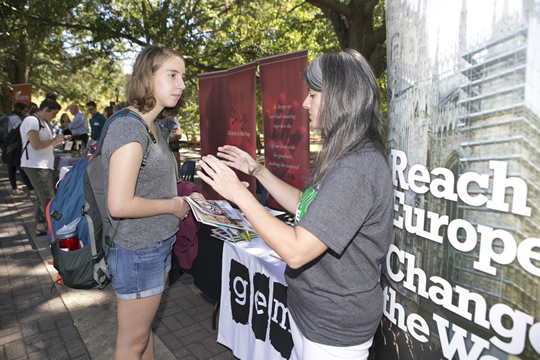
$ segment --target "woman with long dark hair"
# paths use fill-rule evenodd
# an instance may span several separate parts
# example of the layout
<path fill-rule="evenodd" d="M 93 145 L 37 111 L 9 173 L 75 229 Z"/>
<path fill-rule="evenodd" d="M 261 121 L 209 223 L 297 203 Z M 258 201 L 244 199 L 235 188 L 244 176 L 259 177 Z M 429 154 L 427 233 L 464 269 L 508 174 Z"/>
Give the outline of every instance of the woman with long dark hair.
<path fill-rule="evenodd" d="M 68 124 L 71 123 L 71 120 L 68 114 L 67 113 L 63 113 L 60 118 L 60 128 L 63 134 L 66 135 L 70 135 L 72 134 L 70 129 L 68 128 Z"/>
<path fill-rule="evenodd" d="M 311 63 L 305 73 L 309 94 L 302 105 L 308 110 L 312 128 L 320 129 L 324 146 L 313 165 L 306 189 L 300 191 L 279 179 L 245 152 L 228 145 L 218 149 L 221 160 L 211 155 L 201 158 L 199 176 L 225 198 L 239 206 L 260 236 L 287 264 L 285 275 L 288 286 L 288 306 L 292 317 L 291 330 L 296 356 L 301 359 L 367 359 L 372 341 L 383 312 L 383 295 L 379 284 L 380 268 L 392 239 L 393 205 L 393 191 L 390 172 L 384 155 L 385 130 L 379 107 L 380 96 L 378 85 L 369 64 L 357 51 L 348 49 L 320 56 Z M 229 166 L 256 177 L 280 205 L 290 212 L 296 213 L 295 226 L 289 227 L 268 213 L 238 179 Z"/>

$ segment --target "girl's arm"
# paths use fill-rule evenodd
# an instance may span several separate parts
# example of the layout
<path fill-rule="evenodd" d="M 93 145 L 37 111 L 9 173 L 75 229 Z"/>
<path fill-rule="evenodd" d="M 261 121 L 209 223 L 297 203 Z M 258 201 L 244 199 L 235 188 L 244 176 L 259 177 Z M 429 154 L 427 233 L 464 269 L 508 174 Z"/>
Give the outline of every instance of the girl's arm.
<path fill-rule="evenodd" d="M 63 135 L 61 134 L 55 135 L 57 136 L 52 139 L 48 140 L 40 140 L 39 133 L 39 131 L 34 130 L 30 130 L 27 134 L 29 141 L 33 149 L 38 150 L 43 149 L 48 147 L 53 146 L 53 147 L 61 143 L 63 139 Z"/>
<path fill-rule="evenodd" d="M 182 197 L 174 197 L 171 199 L 147 199 L 135 196 L 135 189 L 141 162 L 143 157 L 143 151 L 139 143 L 135 142 L 131 142 L 117 149 L 110 157 L 109 179 L 107 205 L 111 216 L 123 218 L 137 218 L 153 216 L 163 214 L 172 214 L 181 219 L 185 217 L 189 210 L 189 206 Z"/>

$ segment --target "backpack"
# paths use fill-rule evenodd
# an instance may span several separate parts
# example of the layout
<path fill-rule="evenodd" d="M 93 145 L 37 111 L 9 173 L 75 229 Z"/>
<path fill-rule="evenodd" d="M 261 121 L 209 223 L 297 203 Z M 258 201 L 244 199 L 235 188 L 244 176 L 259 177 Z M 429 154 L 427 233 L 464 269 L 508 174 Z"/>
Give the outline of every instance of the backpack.
<path fill-rule="evenodd" d="M 2 158 L 3 162 L 9 165 L 14 166 L 19 166 L 22 153 L 26 151 L 26 156 L 27 160 L 29 160 L 27 146 L 28 148 L 29 140 L 26 143 L 23 149 L 22 144 L 22 140 L 20 132 L 21 122 L 18 126 L 10 131 L 4 140 L 4 146 L 2 153 Z M 38 132 L 44 127 L 38 118 L 39 129 L 38 127 Z"/>
<path fill-rule="evenodd" d="M 97 285 L 101 290 L 112 280 L 108 268 L 104 244 L 112 246 L 117 228 L 121 220 L 116 221 L 110 235 L 110 231 L 113 226 L 107 215 L 102 163 L 102 148 L 107 131 L 111 123 L 119 117 L 132 117 L 141 121 L 145 126 L 150 137 L 151 133 L 142 119 L 128 108 L 113 114 L 105 124 L 94 154 L 90 157 L 78 161 L 59 182 L 55 198 L 50 201 L 46 210 L 46 216 L 48 224 L 48 241 L 53 258 L 53 265 L 61 277 L 63 284 L 69 287 L 80 289 L 88 289 Z M 73 251 L 65 251 L 59 248 L 56 238 L 56 231 L 66 225 L 78 218 L 80 219 L 76 227 L 78 237 L 84 247 Z M 141 169 L 145 167 L 153 138 L 153 134 L 143 154 Z"/>
<path fill-rule="evenodd" d="M 5 114 L 0 114 L 0 145 L 3 150 L 4 144 L 4 140 L 8 134 L 9 120 L 9 116 Z"/>

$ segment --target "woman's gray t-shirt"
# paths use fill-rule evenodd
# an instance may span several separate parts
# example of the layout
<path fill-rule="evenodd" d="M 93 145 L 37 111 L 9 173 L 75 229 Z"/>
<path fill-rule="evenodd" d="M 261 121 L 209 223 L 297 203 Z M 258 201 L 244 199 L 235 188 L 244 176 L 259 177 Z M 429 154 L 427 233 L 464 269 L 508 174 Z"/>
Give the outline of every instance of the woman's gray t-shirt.
<path fill-rule="evenodd" d="M 356 151 L 337 162 L 328 172 L 320 185 L 316 189 L 304 191 L 297 210 L 298 226 L 303 227 L 327 245 L 329 249 L 316 259 L 298 269 L 286 268 L 285 275 L 288 286 L 288 306 L 295 323 L 306 338 L 317 343 L 338 347 L 359 345 L 369 340 L 375 333 L 383 312 L 383 294 L 379 284 L 380 268 L 392 241 L 393 227 L 393 190 L 390 172 L 385 157 L 368 141 Z"/>
<path fill-rule="evenodd" d="M 104 178 L 105 194 L 107 200 L 108 193 L 110 156 L 119 148 L 129 143 L 135 142 L 139 143 L 144 151 L 150 141 L 149 155 L 145 167 L 140 169 L 135 190 L 135 196 L 147 199 L 170 199 L 177 195 L 176 176 L 176 160 L 169 149 L 167 141 L 159 130 L 157 142 L 153 144 L 145 127 L 140 120 L 129 117 L 122 117 L 117 119 L 110 125 L 105 138 L 102 151 L 102 158 Z M 115 243 L 124 248 L 132 250 L 142 248 L 171 237 L 178 231 L 179 219 L 170 213 L 140 218 L 122 218 L 114 239 Z M 107 206 L 107 212 L 113 226 L 118 219 L 111 217 Z"/>

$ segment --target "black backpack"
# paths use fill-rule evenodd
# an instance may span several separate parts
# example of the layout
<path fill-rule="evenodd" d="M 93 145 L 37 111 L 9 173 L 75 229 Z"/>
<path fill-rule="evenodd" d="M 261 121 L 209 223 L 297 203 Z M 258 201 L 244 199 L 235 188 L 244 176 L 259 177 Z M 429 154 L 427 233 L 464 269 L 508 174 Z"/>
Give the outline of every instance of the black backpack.
<path fill-rule="evenodd" d="M 8 132 L 9 120 L 9 116 L 5 114 L 0 114 L 0 145 L 4 150 L 4 141 L 7 136 Z"/>
<path fill-rule="evenodd" d="M 2 152 L 2 160 L 7 164 L 13 166 L 19 166 L 22 153 L 26 151 L 26 157 L 28 161 L 29 158 L 27 149 L 29 142 L 28 140 L 23 149 L 22 144 L 22 140 L 20 132 L 21 122 L 18 126 L 10 131 L 4 140 L 4 148 Z M 38 132 L 44 127 L 38 118 L 39 127 Z"/>

